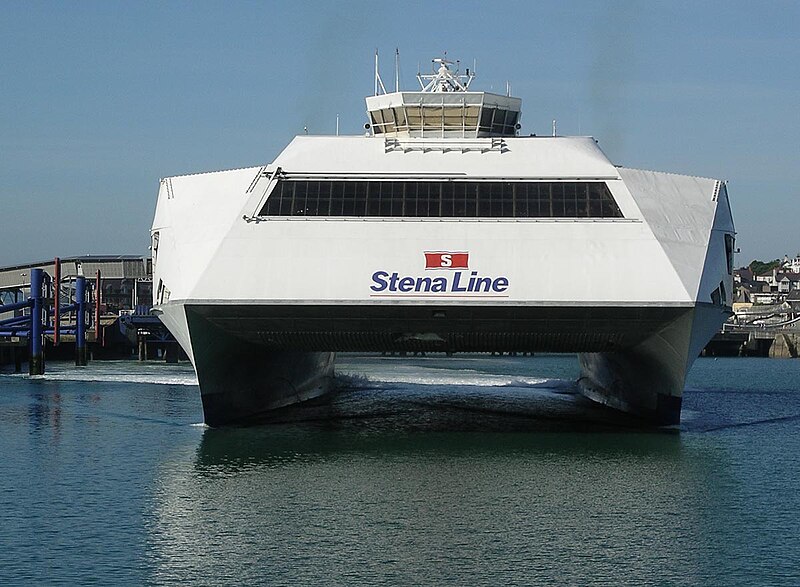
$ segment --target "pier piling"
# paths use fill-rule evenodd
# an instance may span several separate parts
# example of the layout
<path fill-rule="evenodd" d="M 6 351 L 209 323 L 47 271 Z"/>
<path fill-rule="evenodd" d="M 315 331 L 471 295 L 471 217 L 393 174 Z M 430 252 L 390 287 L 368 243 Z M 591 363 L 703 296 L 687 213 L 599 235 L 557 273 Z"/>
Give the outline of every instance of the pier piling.
<path fill-rule="evenodd" d="M 17 346 L 12 346 L 11 349 L 14 365 L 14 373 L 22 373 L 22 357 Z"/>
<path fill-rule="evenodd" d="M 31 271 L 30 297 L 32 302 L 31 315 L 30 340 L 29 375 L 40 375 L 44 374 L 43 336 L 43 313 L 44 309 L 43 288 L 43 270 L 38 268 L 33 268 Z"/>
<path fill-rule="evenodd" d="M 59 346 L 60 342 L 60 297 L 61 275 L 61 262 L 59 257 L 55 257 L 54 262 L 53 293 L 53 342 L 54 346 Z"/>
<path fill-rule="evenodd" d="M 76 355 L 75 362 L 76 366 L 86 366 L 88 362 L 85 333 L 86 329 L 86 282 L 84 276 L 77 276 L 75 286 L 75 292 L 77 308 L 76 317 L 76 330 L 75 334 L 76 346 Z"/>
<path fill-rule="evenodd" d="M 142 334 L 137 334 L 138 344 L 138 361 L 148 361 L 148 348 L 146 336 Z"/>
<path fill-rule="evenodd" d="M 101 270 L 99 268 L 96 273 L 95 283 L 94 318 L 94 322 L 95 340 L 98 344 L 102 343 L 102 337 L 101 322 L 100 318 L 101 314 L 102 290 Z"/>

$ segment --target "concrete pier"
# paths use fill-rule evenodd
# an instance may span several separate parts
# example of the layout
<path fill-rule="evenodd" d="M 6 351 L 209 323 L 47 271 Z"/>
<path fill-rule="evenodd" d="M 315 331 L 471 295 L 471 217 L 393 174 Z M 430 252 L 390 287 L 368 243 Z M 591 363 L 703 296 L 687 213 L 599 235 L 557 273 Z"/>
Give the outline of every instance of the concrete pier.
<path fill-rule="evenodd" d="M 784 334 L 776 335 L 769 350 L 769 357 L 774 358 L 798 358 L 798 349 L 800 346 L 800 335 L 794 334 Z"/>
<path fill-rule="evenodd" d="M 701 356 L 728 357 L 759 357 L 782 358 L 798 358 L 800 350 L 800 332 L 759 329 L 743 330 L 732 332 L 723 332 L 716 334 L 703 351 Z"/>

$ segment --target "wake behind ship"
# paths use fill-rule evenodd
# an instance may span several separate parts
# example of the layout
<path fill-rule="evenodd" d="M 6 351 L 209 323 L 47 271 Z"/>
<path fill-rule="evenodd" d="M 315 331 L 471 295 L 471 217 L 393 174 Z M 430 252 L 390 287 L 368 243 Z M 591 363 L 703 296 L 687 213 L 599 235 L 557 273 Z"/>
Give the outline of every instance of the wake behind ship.
<path fill-rule="evenodd" d="M 432 75 L 418 75 L 420 90 L 386 92 L 376 71 L 376 94 L 366 98 L 369 119 L 366 136 L 297 136 L 273 162 L 264 166 L 162 179 L 152 233 L 155 309 L 189 356 L 197 372 L 206 422 L 210 427 L 254 423 L 271 410 L 319 396 L 331 390 L 337 351 L 516 352 L 578 352 L 581 368 L 580 389 L 589 398 L 659 424 L 678 424 L 685 376 L 697 356 L 731 311 L 734 228 L 725 184 L 719 180 L 618 167 L 611 163 L 591 137 L 519 137 L 521 101 L 515 97 L 469 90 L 474 74 L 451 70 L 452 63 L 437 58 Z"/>

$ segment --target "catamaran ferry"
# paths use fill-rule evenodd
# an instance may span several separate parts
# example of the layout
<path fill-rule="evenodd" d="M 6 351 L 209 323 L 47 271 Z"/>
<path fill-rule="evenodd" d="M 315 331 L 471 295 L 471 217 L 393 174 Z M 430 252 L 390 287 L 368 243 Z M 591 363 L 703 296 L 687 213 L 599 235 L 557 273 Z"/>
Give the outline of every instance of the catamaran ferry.
<path fill-rule="evenodd" d="M 731 311 L 734 228 L 725 184 L 719 180 L 614 166 L 591 137 L 519 136 L 521 99 L 469 89 L 475 72 L 462 73 L 451 62 L 436 58 L 431 75 L 418 75 L 420 90 L 387 92 L 376 71 L 375 94 L 366 98 L 368 118 L 365 136 L 297 136 L 273 162 L 264 166 L 162 179 L 152 230 L 155 309 L 191 359 L 196 370 L 208 426 L 257 423 L 267 412 L 325 394 L 332 389 L 336 351 L 513 352 L 577 352 L 581 368 L 580 390 L 591 399 L 659 424 L 678 424 L 686 371 Z"/>

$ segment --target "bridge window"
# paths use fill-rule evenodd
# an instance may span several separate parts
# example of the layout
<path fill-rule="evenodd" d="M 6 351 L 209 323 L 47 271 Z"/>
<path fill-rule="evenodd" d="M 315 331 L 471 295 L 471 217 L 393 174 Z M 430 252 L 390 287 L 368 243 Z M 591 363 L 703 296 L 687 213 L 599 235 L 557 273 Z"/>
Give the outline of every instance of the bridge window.
<path fill-rule="evenodd" d="M 467 182 L 455 181 L 279 180 L 259 215 L 266 216 L 383 217 L 498 217 L 521 218 L 623 218 L 622 214 L 605 182 L 503 182 L 497 181 Z"/>
<path fill-rule="evenodd" d="M 477 132 L 479 136 L 489 135 L 496 136 L 515 136 L 520 112 L 493 107 L 461 104 L 420 104 L 418 105 L 406 105 L 374 110 L 369 112 L 371 126 L 375 135 L 403 133 L 421 134 L 449 131 Z"/>

